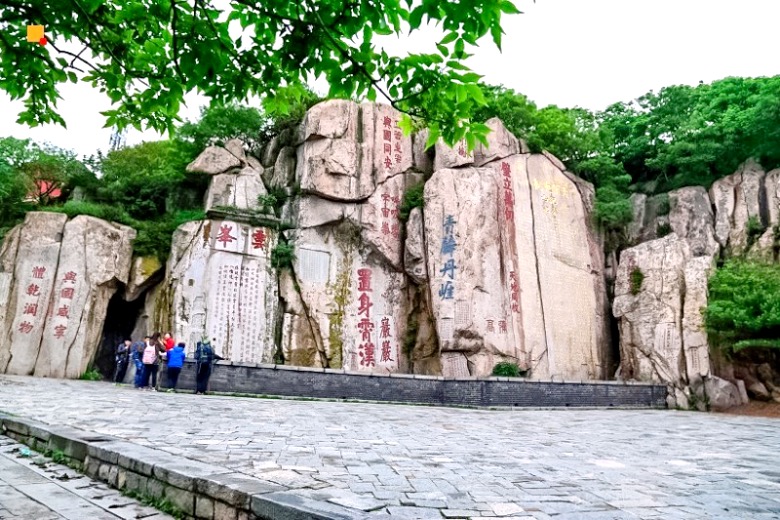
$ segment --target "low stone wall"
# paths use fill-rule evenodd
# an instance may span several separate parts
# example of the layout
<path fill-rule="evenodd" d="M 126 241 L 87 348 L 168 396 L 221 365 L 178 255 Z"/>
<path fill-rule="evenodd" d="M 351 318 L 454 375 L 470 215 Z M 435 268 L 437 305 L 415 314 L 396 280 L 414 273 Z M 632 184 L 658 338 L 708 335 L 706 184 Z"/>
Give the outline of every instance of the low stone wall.
<path fill-rule="evenodd" d="M 661 385 L 604 381 L 569 382 L 533 381 L 513 378 L 459 379 L 402 374 L 382 375 L 275 365 L 261 365 L 219 362 L 214 368 L 210 379 L 209 390 L 219 392 L 376 401 L 451 406 L 484 407 L 609 407 L 666 408 L 667 388 Z M 182 371 L 177 387 L 187 390 L 195 388 L 195 362 L 188 361 Z M 167 378 L 163 369 L 163 387 L 167 386 Z"/>
<path fill-rule="evenodd" d="M 100 435 L 68 427 L 54 426 L 26 419 L 0 414 L 0 433 L 25 444 L 42 453 L 59 452 L 68 465 L 75 466 L 88 476 L 123 491 L 154 499 L 166 499 L 187 518 L 206 520 L 360 520 L 367 518 L 361 512 L 287 493 L 282 486 L 222 467 L 179 457 L 167 452 L 142 446 L 106 435 Z"/>

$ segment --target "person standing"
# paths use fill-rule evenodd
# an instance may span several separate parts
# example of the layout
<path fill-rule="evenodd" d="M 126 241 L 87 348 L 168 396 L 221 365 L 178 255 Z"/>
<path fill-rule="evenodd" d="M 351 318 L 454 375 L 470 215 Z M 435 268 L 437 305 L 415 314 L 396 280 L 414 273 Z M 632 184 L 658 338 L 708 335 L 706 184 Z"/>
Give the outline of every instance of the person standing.
<path fill-rule="evenodd" d="M 164 345 L 166 352 L 170 352 L 174 347 L 175 346 L 175 342 L 173 338 L 172 337 L 171 333 L 165 333 L 163 343 L 164 341 Z"/>
<path fill-rule="evenodd" d="M 117 346 L 115 354 L 115 363 L 114 382 L 117 384 L 121 383 L 124 379 L 127 371 L 130 349 L 132 343 L 130 339 L 126 339 Z"/>
<path fill-rule="evenodd" d="M 207 390 L 208 384 L 212 369 L 212 365 L 215 360 L 221 360 L 223 358 L 215 354 L 213 347 L 207 338 L 197 344 L 195 353 L 196 367 L 196 394 L 205 394 Z"/>
<path fill-rule="evenodd" d="M 144 370 L 143 387 L 156 391 L 157 381 L 157 376 L 161 355 L 165 352 L 162 343 L 148 336 L 144 339 L 146 344 L 144 349 L 142 358 Z M 150 384 L 151 377 L 151 386 Z"/>
<path fill-rule="evenodd" d="M 142 389 L 144 378 L 144 367 L 142 359 L 146 343 L 142 341 L 136 341 L 131 348 L 131 357 L 134 363 L 135 368 L 134 385 L 136 389 Z"/>
<path fill-rule="evenodd" d="M 183 366 L 185 358 L 185 343 L 181 342 L 167 353 L 167 369 L 169 392 L 175 392 L 179 376 Z"/>

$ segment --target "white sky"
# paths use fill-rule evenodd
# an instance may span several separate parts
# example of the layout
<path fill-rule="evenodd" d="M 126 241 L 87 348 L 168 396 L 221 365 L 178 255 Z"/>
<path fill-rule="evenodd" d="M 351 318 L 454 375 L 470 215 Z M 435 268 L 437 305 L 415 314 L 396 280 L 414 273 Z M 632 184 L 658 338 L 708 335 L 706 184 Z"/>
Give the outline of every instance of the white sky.
<path fill-rule="evenodd" d="M 729 76 L 771 76 L 780 74 L 777 51 L 777 25 L 780 20 L 780 2 L 770 0 L 569 0 L 515 0 L 515 4 L 526 14 L 505 18 L 504 52 L 500 54 L 489 39 L 483 40 L 469 64 L 490 84 L 502 84 L 526 95 L 540 107 L 550 104 L 566 107 L 579 106 L 599 111 L 614 102 L 629 100 L 667 85 L 709 82 Z M 61 91 L 60 111 L 68 125 L 68 129 L 52 126 L 29 128 L 14 123 L 22 103 L 11 103 L 6 94 L 0 93 L 0 136 L 30 137 L 87 155 L 108 147 L 110 130 L 102 128 L 104 121 L 99 112 L 109 108 L 109 102 L 87 85 L 68 84 Z M 388 43 L 388 50 L 398 53 L 424 46 L 431 48 L 438 35 L 429 31 L 414 38 L 402 38 Z M 192 96 L 181 116 L 194 119 L 205 99 Z M 140 133 L 130 129 L 128 144 L 159 138 L 152 132 Z"/>

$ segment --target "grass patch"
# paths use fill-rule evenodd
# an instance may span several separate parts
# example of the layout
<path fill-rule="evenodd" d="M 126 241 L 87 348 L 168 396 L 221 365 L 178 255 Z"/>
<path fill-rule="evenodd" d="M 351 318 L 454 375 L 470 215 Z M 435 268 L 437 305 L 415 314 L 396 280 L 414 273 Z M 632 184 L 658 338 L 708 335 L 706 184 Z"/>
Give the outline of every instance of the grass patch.
<path fill-rule="evenodd" d="M 93 367 L 89 367 L 79 378 L 80 380 L 93 381 L 100 381 L 104 379 L 101 373 Z"/>
<path fill-rule="evenodd" d="M 630 291 L 632 295 L 637 295 L 641 290 L 644 278 L 644 274 L 639 267 L 634 267 L 630 274 Z"/>

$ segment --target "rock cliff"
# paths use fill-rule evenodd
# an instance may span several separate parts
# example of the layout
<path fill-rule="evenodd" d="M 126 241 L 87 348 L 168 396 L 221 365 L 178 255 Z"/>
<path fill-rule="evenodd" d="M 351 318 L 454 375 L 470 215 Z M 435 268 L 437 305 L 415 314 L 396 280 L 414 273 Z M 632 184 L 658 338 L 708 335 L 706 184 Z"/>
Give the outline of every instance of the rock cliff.
<path fill-rule="evenodd" d="M 0 373 L 77 378 L 83 373 L 94 358 L 100 344 L 109 298 L 128 281 L 135 230 L 82 215 L 69 221 L 65 215 L 45 212 L 30 212 L 23 224 L 15 228 L 5 240 L 0 257 Z"/>

